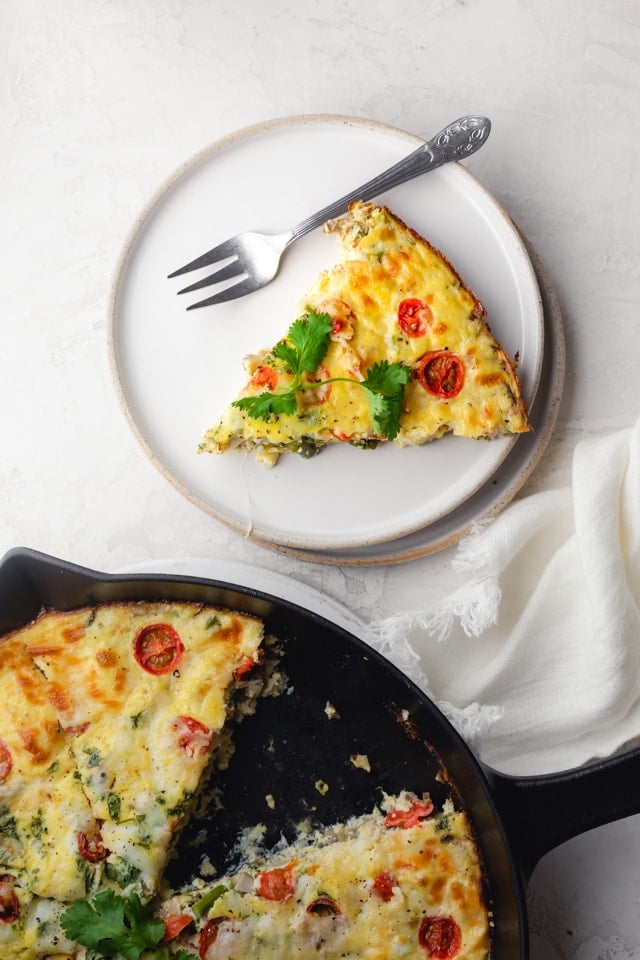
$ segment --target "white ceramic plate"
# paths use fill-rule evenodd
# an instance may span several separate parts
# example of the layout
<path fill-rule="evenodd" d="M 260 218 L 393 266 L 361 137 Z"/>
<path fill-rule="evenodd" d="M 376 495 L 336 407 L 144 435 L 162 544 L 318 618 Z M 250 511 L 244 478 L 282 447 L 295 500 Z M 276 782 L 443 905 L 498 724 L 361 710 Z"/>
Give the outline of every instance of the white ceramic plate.
<path fill-rule="evenodd" d="M 269 545 L 308 550 L 340 550 L 387 542 L 424 528 L 463 504 L 491 477 L 520 438 L 478 443 L 450 436 L 421 448 L 398 449 L 388 444 L 371 453 L 341 445 L 325 450 L 312 461 L 284 455 L 269 471 L 245 455 L 197 455 L 196 449 L 203 430 L 214 422 L 245 381 L 242 357 L 280 339 L 294 318 L 301 295 L 320 270 L 331 267 L 339 255 L 335 240 L 317 231 L 297 242 L 288 252 L 276 281 L 248 297 L 187 313 L 184 307 L 202 296 L 177 297 L 185 279 L 166 280 L 168 273 L 225 238 L 244 229 L 279 233 L 408 154 L 420 141 L 407 133 L 373 122 L 331 115 L 290 118 L 246 129 L 217 142 L 187 163 L 154 197 L 130 235 L 115 275 L 108 343 L 118 392 L 132 428 L 157 467 L 182 493 L 206 511 L 244 534 Z M 526 402 L 533 403 L 543 357 L 543 323 L 539 287 L 526 249 L 515 227 L 490 194 L 459 164 L 449 164 L 380 197 L 403 219 L 441 248 L 487 307 L 492 330 L 510 355 L 520 354 L 519 372 Z"/>

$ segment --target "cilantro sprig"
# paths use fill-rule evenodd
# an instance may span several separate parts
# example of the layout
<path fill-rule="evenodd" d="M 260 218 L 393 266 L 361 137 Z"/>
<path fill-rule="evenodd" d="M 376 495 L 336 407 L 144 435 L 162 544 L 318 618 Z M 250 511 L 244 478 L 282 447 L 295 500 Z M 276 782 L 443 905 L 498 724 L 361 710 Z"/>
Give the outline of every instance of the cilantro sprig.
<path fill-rule="evenodd" d="M 293 378 L 286 390 L 275 392 L 265 391 L 257 395 L 240 398 L 232 403 L 253 419 L 268 421 L 282 414 L 293 415 L 298 409 L 297 393 L 311 386 L 315 388 L 335 382 L 347 382 L 356 384 L 365 391 L 376 434 L 392 441 L 399 431 L 404 389 L 410 378 L 409 370 L 402 363 L 391 363 L 386 360 L 374 363 L 363 380 L 344 377 L 335 377 L 309 383 L 304 383 L 303 374 L 315 372 L 327 353 L 332 325 L 331 318 L 325 313 L 311 311 L 292 323 L 285 339 L 277 344 L 273 352 Z"/>
<path fill-rule="evenodd" d="M 331 318 L 325 313 L 312 311 L 293 322 L 285 339 L 276 345 L 274 352 L 279 359 L 283 360 L 293 374 L 298 378 L 305 372 L 313 372 L 323 360 L 329 345 L 329 336 L 332 329 Z"/>
<path fill-rule="evenodd" d="M 61 916 L 61 925 L 69 938 L 91 949 L 98 956 L 105 958 L 121 956 L 128 960 L 140 960 L 144 951 L 158 947 L 165 934 L 165 922 L 152 916 L 148 906 L 142 904 L 137 894 L 132 892 L 126 899 L 109 889 L 97 894 L 93 901 L 81 900 L 71 905 Z M 194 954 L 181 950 L 172 955 L 172 960 L 193 960 Z M 158 958 L 168 956 L 163 947 L 153 955 Z"/>

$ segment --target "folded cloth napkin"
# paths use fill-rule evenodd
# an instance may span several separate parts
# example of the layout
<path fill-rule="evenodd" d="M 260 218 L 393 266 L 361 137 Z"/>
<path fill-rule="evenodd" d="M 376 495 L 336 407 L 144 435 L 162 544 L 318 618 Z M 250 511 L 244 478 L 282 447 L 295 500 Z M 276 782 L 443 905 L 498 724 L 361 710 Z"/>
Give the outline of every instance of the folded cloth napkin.
<path fill-rule="evenodd" d="M 559 771 L 611 754 L 640 735 L 640 420 L 635 426 L 614 434 L 581 440 L 574 450 L 570 488 L 539 492 L 514 502 L 496 518 L 475 528 L 458 546 L 450 566 L 460 586 L 423 608 L 371 623 L 374 644 L 412 676 L 430 694 L 484 762 L 500 770 L 524 775 Z"/>

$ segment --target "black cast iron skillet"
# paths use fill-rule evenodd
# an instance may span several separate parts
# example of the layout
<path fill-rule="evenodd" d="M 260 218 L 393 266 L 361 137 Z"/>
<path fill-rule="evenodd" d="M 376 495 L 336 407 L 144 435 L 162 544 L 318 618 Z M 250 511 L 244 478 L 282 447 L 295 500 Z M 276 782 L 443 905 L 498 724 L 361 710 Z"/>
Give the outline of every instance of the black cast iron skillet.
<path fill-rule="evenodd" d="M 0 635 L 30 622 L 44 607 L 62 610 L 109 601 L 161 599 L 211 602 L 258 615 L 266 621 L 267 630 L 286 642 L 282 664 L 288 679 L 288 689 L 279 697 L 260 700 L 256 714 L 243 722 L 234 733 L 236 750 L 227 771 L 215 777 L 224 807 L 191 822 L 180 841 L 179 854 L 167 877 L 176 884 L 195 874 L 203 852 L 223 871 L 235 865 L 237 839 L 242 828 L 263 822 L 268 844 L 292 836 L 301 820 L 327 824 L 369 811 L 382 795 L 405 789 L 430 792 L 437 805 L 450 795 L 471 817 L 485 866 L 487 897 L 495 919 L 493 960 L 513 960 L 529 956 L 525 892 L 529 876 L 540 857 L 559 843 L 591 828 L 640 811 L 640 750 L 559 775 L 525 778 L 508 777 L 480 764 L 434 704 L 401 672 L 357 638 L 319 616 L 273 596 L 221 582 L 166 575 L 109 575 L 93 571 L 21 547 L 7 553 L 0 562 Z M 367 754 L 372 773 L 359 769 L 348 759 L 355 754 Z M 329 719 L 325 711 L 328 700 L 339 713 L 339 719 Z M 273 808 L 264 799 L 271 794 Z"/>

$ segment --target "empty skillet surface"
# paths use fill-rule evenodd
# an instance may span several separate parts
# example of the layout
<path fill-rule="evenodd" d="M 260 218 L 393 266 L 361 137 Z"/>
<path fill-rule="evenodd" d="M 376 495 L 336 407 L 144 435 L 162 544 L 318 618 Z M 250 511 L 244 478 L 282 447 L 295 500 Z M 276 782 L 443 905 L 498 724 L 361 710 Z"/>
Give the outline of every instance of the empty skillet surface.
<path fill-rule="evenodd" d="M 412 722 L 418 703 L 412 690 L 389 672 L 370 652 L 321 620 L 286 609 L 285 617 L 275 624 L 270 616 L 269 624 L 285 642 L 281 666 L 286 677 L 286 688 L 279 697 L 260 699 L 255 716 L 245 719 L 234 732 L 235 751 L 227 771 L 217 774 L 212 782 L 220 791 L 224 810 L 214 810 L 206 819 L 207 836 L 206 849 L 214 863 L 226 869 L 234 865 L 230 845 L 242 829 L 262 822 L 266 828 L 265 845 L 272 846 L 282 837 L 293 840 L 302 821 L 325 825 L 370 811 L 385 792 L 394 793 L 406 787 L 419 794 L 428 790 L 437 806 L 452 792 L 441 763 Z M 203 824 L 193 821 L 181 841 L 188 850 Z M 356 755 L 366 755 L 372 772 L 358 768 L 350 759 Z M 171 868 L 169 879 L 182 880 L 182 870 Z M 332 720 L 325 711 L 328 703 L 338 712 Z M 273 809 L 266 803 L 266 796 L 273 798 Z"/>

